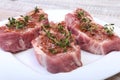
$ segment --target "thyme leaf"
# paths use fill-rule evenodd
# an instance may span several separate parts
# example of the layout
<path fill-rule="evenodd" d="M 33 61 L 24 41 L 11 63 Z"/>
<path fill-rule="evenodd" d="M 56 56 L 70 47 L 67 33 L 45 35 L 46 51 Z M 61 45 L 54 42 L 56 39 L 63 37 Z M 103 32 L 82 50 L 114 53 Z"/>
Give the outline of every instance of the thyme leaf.
<path fill-rule="evenodd" d="M 39 8 L 36 6 L 34 10 L 34 12 L 35 14 L 39 12 Z"/>
<path fill-rule="evenodd" d="M 53 48 L 52 48 L 48 50 L 53 54 L 56 54 L 57 52 L 58 51 Z"/>
<path fill-rule="evenodd" d="M 91 21 L 90 19 L 86 17 L 82 17 L 82 21 L 88 23 L 92 22 Z"/>
<path fill-rule="evenodd" d="M 15 26 L 16 20 L 16 19 L 12 17 L 12 18 L 9 17 L 8 19 L 9 23 L 5 25 L 8 27 L 12 27 Z"/>
<path fill-rule="evenodd" d="M 58 37 L 53 34 L 55 33 L 51 33 L 50 30 L 46 30 L 48 29 L 44 27 L 46 26 L 43 26 L 43 30 L 46 34 L 47 37 L 57 46 L 61 48 L 62 48 L 62 49 L 65 53 L 67 51 L 67 47 L 70 46 L 71 34 L 71 32 L 64 29 L 64 26 L 61 24 L 60 23 L 57 27 L 58 30 L 60 30 L 64 31 L 64 34 L 60 33 L 65 36 L 62 38 L 56 38 Z M 49 51 L 54 54 L 55 53 L 59 52 L 54 50 L 55 49 L 50 49 Z"/>
<path fill-rule="evenodd" d="M 63 25 L 59 23 L 58 26 L 58 31 L 62 33 L 64 33 L 65 32 L 64 27 Z"/>
<path fill-rule="evenodd" d="M 79 11 L 77 14 L 78 18 L 82 18 L 84 15 L 84 11 Z"/>
<path fill-rule="evenodd" d="M 104 27 L 104 29 L 107 34 L 107 35 L 112 36 L 114 33 L 114 26 L 113 28 L 114 24 L 105 24 Z"/>
<path fill-rule="evenodd" d="M 29 16 L 25 16 L 21 15 L 22 18 L 23 16 L 23 21 L 25 25 L 27 24 L 30 19 L 30 17 Z"/>
<path fill-rule="evenodd" d="M 25 16 L 23 17 L 25 22 L 28 22 L 29 20 L 29 16 Z"/>
<path fill-rule="evenodd" d="M 12 28 L 21 29 L 25 27 L 27 23 L 25 20 L 18 20 L 12 17 L 13 18 L 8 18 L 9 21 L 8 24 L 6 24 L 7 27 Z M 24 18 L 27 20 L 29 19 Z"/>
<path fill-rule="evenodd" d="M 39 17 L 39 21 L 44 20 L 45 19 L 45 15 L 44 14 L 40 14 Z"/>
<path fill-rule="evenodd" d="M 23 22 L 18 21 L 15 23 L 16 29 L 18 29 L 23 28 L 25 25 Z"/>

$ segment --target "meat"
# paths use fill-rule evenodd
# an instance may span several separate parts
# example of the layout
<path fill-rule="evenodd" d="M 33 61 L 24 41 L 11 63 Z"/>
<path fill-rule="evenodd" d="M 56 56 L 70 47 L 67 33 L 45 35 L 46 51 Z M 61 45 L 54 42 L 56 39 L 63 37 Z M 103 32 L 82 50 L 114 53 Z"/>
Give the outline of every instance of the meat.
<path fill-rule="evenodd" d="M 39 63 L 44 67 L 50 72 L 52 73 L 67 72 L 71 71 L 81 66 L 82 66 L 81 59 L 80 48 L 76 43 L 73 37 L 74 37 L 65 27 L 65 23 L 61 23 L 57 24 L 53 23 L 50 23 L 49 29 L 47 26 L 47 28 L 43 27 L 41 32 L 39 36 L 40 37 L 38 37 L 34 40 L 32 42 L 33 47 L 35 51 L 35 54 Z"/>
<path fill-rule="evenodd" d="M 66 14 L 65 19 L 66 24 L 68 28 L 71 32 L 77 36 L 76 39 L 78 43 L 81 47 L 81 49 L 85 50 L 94 54 L 97 54 L 104 55 L 112 51 L 120 51 L 120 38 L 116 35 L 115 34 L 113 31 L 114 28 L 112 26 L 113 24 L 106 26 L 108 27 L 104 27 L 101 25 L 96 23 L 90 15 L 89 13 L 82 9 L 78 8 L 74 13 L 70 13 Z"/>
<path fill-rule="evenodd" d="M 0 46 L 3 50 L 14 53 L 28 49 L 32 47 L 31 41 L 36 38 L 39 34 L 39 32 L 41 28 L 42 25 L 49 25 L 48 21 L 48 17 L 46 13 L 44 13 L 42 9 L 38 9 L 37 7 L 37 12 L 35 12 L 35 10 L 32 11 L 25 16 L 21 16 L 21 17 L 17 19 L 13 18 L 8 18 L 9 22 L 4 26 L 1 26 L 0 29 Z M 42 18 L 40 17 L 41 15 L 42 13 Z"/>

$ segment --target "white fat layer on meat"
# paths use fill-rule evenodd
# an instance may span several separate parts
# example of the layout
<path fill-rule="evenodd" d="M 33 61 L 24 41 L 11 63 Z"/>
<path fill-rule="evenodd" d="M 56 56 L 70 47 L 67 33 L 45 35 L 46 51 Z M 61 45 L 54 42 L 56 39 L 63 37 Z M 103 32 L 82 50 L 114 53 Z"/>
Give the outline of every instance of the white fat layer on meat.
<path fill-rule="evenodd" d="M 102 53 L 101 50 L 102 49 L 101 46 L 103 45 L 97 45 L 96 47 L 97 42 L 93 41 L 95 42 L 91 41 L 89 42 L 90 46 L 89 48 L 91 52 L 92 50 L 94 53 L 95 54 L 101 54 Z"/>
<path fill-rule="evenodd" d="M 103 55 L 105 55 L 105 53 L 103 49 L 103 46 L 101 44 L 100 48 L 102 56 Z"/>
<path fill-rule="evenodd" d="M 33 28 L 29 28 L 25 30 L 25 32 L 29 32 L 33 30 Z"/>
<path fill-rule="evenodd" d="M 39 26 L 34 26 L 34 28 L 28 28 L 23 32 L 21 33 L 32 32 L 35 28 L 39 28 Z"/>
<path fill-rule="evenodd" d="M 19 44 L 23 50 L 24 49 L 26 48 L 26 47 L 24 42 L 22 38 L 20 39 L 19 40 Z"/>
<path fill-rule="evenodd" d="M 104 40 L 101 44 L 101 48 L 100 46 L 102 55 L 105 55 L 105 53 L 103 49 L 103 44 L 108 43 L 109 40 Z"/>
<path fill-rule="evenodd" d="M 14 43 L 10 40 L 6 40 L 8 41 L 5 41 L 5 45 L 8 46 L 12 45 Z"/>
<path fill-rule="evenodd" d="M 92 42 L 90 41 L 89 43 L 91 46 L 90 45 L 89 50 L 94 52 L 96 54 L 100 54 L 104 55 L 105 53 L 103 49 L 103 46 L 101 46 L 107 42 L 109 41 L 107 40 L 105 40 L 100 43 L 99 44 L 101 45 L 96 46 L 94 45 L 98 42 L 94 42 L 94 44 L 92 40 Z M 85 39 L 90 37 L 88 37 L 88 36 L 80 31 L 79 32 L 78 36 L 77 34 L 77 39 L 78 39 L 80 35 L 81 37 L 81 35 L 85 37 Z M 78 31 L 78 30 L 77 29 L 77 31 Z"/>
<path fill-rule="evenodd" d="M 78 39 L 82 34 L 85 38 L 89 38 L 86 34 L 76 29 L 75 30 L 76 32 L 77 30 L 79 34 L 78 34 L 76 38 Z"/>
<path fill-rule="evenodd" d="M 44 66 L 46 68 L 47 68 L 47 64 L 46 57 L 47 57 L 45 53 L 41 50 L 43 48 L 41 46 L 37 46 L 37 43 L 35 43 L 33 44 L 35 51 L 38 53 L 35 53 L 41 56 L 39 59 L 43 67 Z M 37 40 L 36 38 L 36 41 L 37 42 L 40 42 L 38 41 Z"/>
<path fill-rule="evenodd" d="M 78 66 L 81 66 L 80 58 L 79 60 L 77 54 L 73 53 L 75 52 L 71 52 L 73 58 L 75 62 Z"/>
<path fill-rule="evenodd" d="M 81 66 L 81 62 L 76 53 L 75 55 L 75 52 L 71 52 L 71 54 L 74 60 L 78 66 Z M 75 46 L 72 47 L 76 50 L 75 51 L 79 50 L 78 49 L 77 50 Z"/>
<path fill-rule="evenodd" d="M 28 28 L 22 33 L 31 32 L 36 28 Z"/>
<path fill-rule="evenodd" d="M 21 39 L 19 39 L 19 45 L 22 47 L 16 46 L 16 49 L 20 49 L 21 50 L 25 49 L 25 44 L 23 40 Z M 5 40 L 5 45 L 8 46 L 10 46 L 14 44 L 13 40 L 7 40 L 6 42 Z"/>
<path fill-rule="evenodd" d="M 101 44 L 100 42 L 98 46 L 95 46 L 97 42 L 92 43 L 94 42 L 90 42 L 91 44 L 90 43 L 91 46 L 89 48 L 90 50 L 97 54 L 101 54 L 104 55 L 105 53 L 103 48 L 103 44 L 108 43 L 109 40 L 105 40 L 101 42 Z"/>

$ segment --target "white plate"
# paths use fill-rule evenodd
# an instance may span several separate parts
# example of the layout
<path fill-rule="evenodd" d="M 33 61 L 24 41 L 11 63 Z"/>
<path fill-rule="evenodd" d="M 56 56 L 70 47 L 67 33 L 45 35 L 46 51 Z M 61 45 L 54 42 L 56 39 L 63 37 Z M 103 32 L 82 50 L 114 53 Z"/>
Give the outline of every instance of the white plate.
<path fill-rule="evenodd" d="M 83 65 L 83 66 L 70 72 L 64 73 L 50 74 L 52 73 L 47 72 L 45 68 L 44 68 L 40 65 L 38 63 L 34 54 L 34 50 L 33 49 L 29 49 L 29 50 L 24 51 L 14 55 L 10 53 L 0 50 L 0 79 L 3 80 L 98 80 L 107 78 L 119 72 L 120 72 L 120 51 L 114 51 L 105 56 L 91 54 L 87 52 L 83 51 L 80 52 L 83 54 L 81 54 Z M 55 21 L 56 22 L 64 20 L 64 15 L 69 12 L 72 12 L 68 10 L 46 10 L 49 16 L 49 20 L 51 21 Z M 106 23 L 100 20 L 95 18 L 96 19 L 94 20 L 103 25 Z M 115 27 L 115 32 L 118 32 L 117 34 L 119 35 L 119 28 Z M 0 23 L 0 26 L 6 23 L 7 21 L 5 20 Z"/>

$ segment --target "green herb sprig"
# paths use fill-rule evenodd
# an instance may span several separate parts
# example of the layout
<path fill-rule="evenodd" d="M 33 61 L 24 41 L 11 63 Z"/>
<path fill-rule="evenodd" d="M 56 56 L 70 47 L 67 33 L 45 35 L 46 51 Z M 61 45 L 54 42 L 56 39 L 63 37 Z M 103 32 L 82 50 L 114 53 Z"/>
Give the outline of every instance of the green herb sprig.
<path fill-rule="evenodd" d="M 114 33 L 114 26 L 113 28 L 114 24 L 105 24 L 104 27 L 104 29 L 108 36 L 112 36 Z"/>
<path fill-rule="evenodd" d="M 64 30 L 64 27 L 61 24 L 58 24 L 58 27 L 57 28 L 58 28 L 58 30 L 60 30 L 60 33 L 61 33 L 61 31 L 64 31 L 64 34 L 63 34 L 65 37 L 61 39 L 57 39 L 56 36 L 54 36 L 54 34 L 50 33 L 50 31 L 48 30 L 44 26 L 42 27 L 44 31 L 49 39 L 52 40 L 53 42 L 56 46 L 59 46 L 60 48 L 63 48 L 65 52 L 67 49 L 68 46 L 70 46 L 71 32 L 69 31 L 67 32 L 66 30 Z M 58 52 L 52 49 L 50 49 L 50 51 L 51 53 L 57 53 Z M 65 31 L 66 31 L 66 32 Z"/>
<path fill-rule="evenodd" d="M 92 20 L 88 17 L 86 16 L 88 15 L 86 15 L 84 10 L 79 10 L 76 12 L 77 14 L 78 19 L 80 19 L 81 24 L 80 27 L 81 32 L 82 31 L 86 31 L 84 32 L 89 31 L 91 35 L 94 35 L 94 31 L 98 30 L 97 29 L 97 25 L 92 24 Z"/>
<path fill-rule="evenodd" d="M 39 21 L 44 20 L 45 19 L 45 15 L 44 14 L 40 14 L 39 17 Z"/>
<path fill-rule="evenodd" d="M 78 13 L 77 11 L 77 16 L 78 18 L 82 18 L 85 14 L 84 15 L 84 11 L 79 11 Z"/>
<path fill-rule="evenodd" d="M 29 16 L 22 16 L 21 14 L 21 17 L 23 17 L 23 20 L 18 20 L 12 17 L 13 18 L 8 18 L 8 22 L 9 20 L 8 24 L 6 24 L 7 27 L 12 28 L 20 29 L 24 28 L 27 24 L 29 20 Z"/>
<path fill-rule="evenodd" d="M 11 19 L 10 17 L 8 18 L 9 24 L 6 24 L 7 27 L 15 26 L 16 20 L 16 19 L 12 17 Z"/>
<path fill-rule="evenodd" d="M 82 10 L 81 10 L 77 12 L 77 16 L 80 20 L 81 19 L 82 22 L 90 23 L 91 21 L 87 16 L 86 18 L 85 12 Z"/>
<path fill-rule="evenodd" d="M 23 22 L 17 21 L 16 21 L 15 25 L 16 29 L 21 29 L 26 26 L 25 25 Z"/>
<path fill-rule="evenodd" d="M 56 54 L 58 51 L 56 49 L 52 48 L 48 50 L 53 54 Z"/>
<path fill-rule="evenodd" d="M 39 12 L 39 8 L 36 6 L 34 10 L 34 12 L 35 14 Z"/>
<path fill-rule="evenodd" d="M 30 18 L 29 16 L 23 16 L 24 20 L 24 22 L 28 22 Z"/>
<path fill-rule="evenodd" d="M 63 25 L 59 23 L 58 26 L 58 31 L 61 33 L 65 33 L 64 26 Z"/>
<path fill-rule="evenodd" d="M 92 32 L 97 29 L 97 25 L 87 24 L 86 24 L 80 28 L 83 29 L 81 30 L 88 31 Z"/>
<path fill-rule="evenodd" d="M 25 24 L 25 25 L 29 22 L 30 18 L 29 16 L 25 16 L 21 15 L 22 18 L 23 16 L 23 21 Z"/>
<path fill-rule="evenodd" d="M 71 33 L 66 36 L 65 38 L 58 40 L 57 40 L 55 36 L 54 37 L 51 33 L 50 34 L 48 30 L 47 34 L 48 38 L 52 40 L 55 44 L 56 45 L 64 49 L 63 50 L 65 53 L 67 50 L 67 48 L 70 44 L 70 37 Z M 58 51 L 54 49 L 49 49 L 50 52 L 54 54 L 56 54 Z"/>

